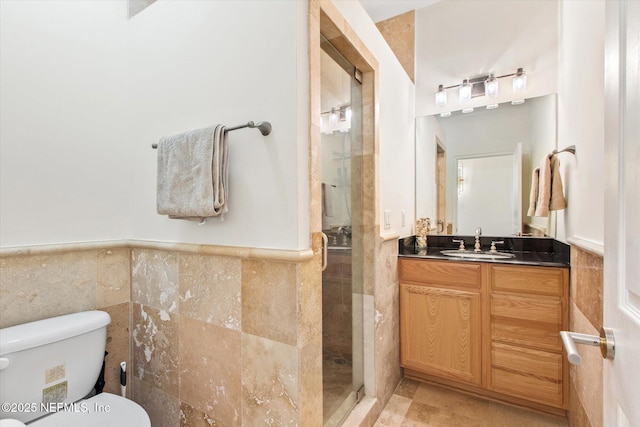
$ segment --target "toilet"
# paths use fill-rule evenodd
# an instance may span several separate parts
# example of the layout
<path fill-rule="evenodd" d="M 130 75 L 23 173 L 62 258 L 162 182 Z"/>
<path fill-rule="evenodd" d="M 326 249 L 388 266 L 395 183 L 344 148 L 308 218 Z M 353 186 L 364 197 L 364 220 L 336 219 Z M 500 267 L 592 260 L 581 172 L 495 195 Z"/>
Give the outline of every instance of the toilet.
<path fill-rule="evenodd" d="M 0 427 L 28 426 L 39 427 L 113 427 L 151 427 L 148 415 L 139 404 L 120 396 L 104 392 L 90 397 L 102 367 L 106 342 L 106 329 L 111 320 L 109 315 L 102 311 L 85 311 L 0 329 L 0 399 L 2 406 L 0 413 Z"/>

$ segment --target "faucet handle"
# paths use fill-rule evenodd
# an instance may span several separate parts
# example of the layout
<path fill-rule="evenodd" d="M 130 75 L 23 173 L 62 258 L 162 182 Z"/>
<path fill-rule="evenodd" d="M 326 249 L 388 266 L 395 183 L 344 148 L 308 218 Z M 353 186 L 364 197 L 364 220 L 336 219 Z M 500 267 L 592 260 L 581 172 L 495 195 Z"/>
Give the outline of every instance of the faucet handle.
<path fill-rule="evenodd" d="M 465 249 L 464 239 L 453 239 L 451 240 L 455 243 L 459 243 L 460 244 L 458 249 L 461 251 L 464 251 Z"/>
<path fill-rule="evenodd" d="M 490 253 L 491 252 L 497 252 L 496 246 L 494 245 L 499 244 L 504 244 L 504 241 L 491 241 Z"/>

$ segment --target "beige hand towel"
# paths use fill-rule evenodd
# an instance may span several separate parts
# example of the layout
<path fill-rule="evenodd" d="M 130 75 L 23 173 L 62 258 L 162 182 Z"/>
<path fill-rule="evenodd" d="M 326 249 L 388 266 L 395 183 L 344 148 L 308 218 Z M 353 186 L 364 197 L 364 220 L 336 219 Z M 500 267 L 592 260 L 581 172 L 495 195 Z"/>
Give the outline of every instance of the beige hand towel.
<path fill-rule="evenodd" d="M 555 211 L 565 209 L 567 206 L 567 202 L 564 196 L 563 191 L 563 186 L 560 171 L 560 163 L 559 159 L 557 155 L 553 155 L 551 158 L 551 190 L 549 206 L 549 211 Z"/>
<path fill-rule="evenodd" d="M 217 126 L 195 130 L 172 136 L 161 138 L 158 144 L 157 195 L 157 212 L 162 215 L 167 215 L 171 218 L 197 220 L 218 216 L 228 211 L 227 205 L 228 193 L 227 179 L 228 143 L 224 126 Z"/>
<path fill-rule="evenodd" d="M 551 175 L 550 156 L 548 155 L 543 158 L 539 169 L 538 192 L 538 198 L 536 202 L 535 216 L 542 217 L 547 217 L 549 214 L 549 204 L 551 192 Z"/>
<path fill-rule="evenodd" d="M 535 204 L 535 216 L 542 217 L 547 217 L 550 211 L 561 210 L 567 208 L 567 203 L 563 193 L 563 188 L 559 165 L 558 155 L 552 154 L 546 155 L 541 164 L 539 170 L 539 175 L 537 183 L 537 198 Z M 534 190 L 535 179 L 532 179 L 532 197 Z M 531 217 L 531 205 L 528 214 Z"/>

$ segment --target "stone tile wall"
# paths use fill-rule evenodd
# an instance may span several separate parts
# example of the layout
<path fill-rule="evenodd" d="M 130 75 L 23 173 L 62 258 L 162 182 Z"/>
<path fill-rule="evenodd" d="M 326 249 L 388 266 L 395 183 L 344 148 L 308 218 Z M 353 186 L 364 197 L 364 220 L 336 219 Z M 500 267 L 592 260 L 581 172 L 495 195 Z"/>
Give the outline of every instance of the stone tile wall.
<path fill-rule="evenodd" d="M 296 263 L 134 248 L 132 256 L 132 343 L 134 387 L 133 396 L 150 414 L 154 427 L 198 425 L 203 422 L 229 426 L 278 424 L 283 425 L 304 425 L 300 408 L 301 390 L 321 381 L 321 365 L 312 361 L 321 354 L 306 358 L 301 354 L 304 348 L 301 334 L 305 331 L 298 302 L 303 292 L 302 266 Z M 308 419 L 308 426 L 321 423 L 321 419 Z M 321 394 L 313 403 L 322 408 Z M 302 363 L 309 364 L 304 367 L 307 376 L 302 375 Z M 320 324 L 312 334 L 320 335 Z"/>
<path fill-rule="evenodd" d="M 124 360 L 128 365 L 128 394 L 148 411 L 154 427 L 199 426 L 204 425 L 251 426 L 268 424 L 318 426 L 322 425 L 321 306 L 321 288 L 319 269 L 312 261 L 277 261 L 172 250 L 171 249 L 120 248 L 39 252 L 0 257 L 0 326 L 4 327 L 85 310 L 102 309 L 113 317 L 107 332 L 106 391 L 119 394 L 119 363 Z"/>
<path fill-rule="evenodd" d="M 603 289 L 603 258 L 601 253 L 583 248 L 578 242 L 571 242 L 571 265 L 570 312 L 570 331 L 598 335 L 602 324 L 603 311 L 602 307 Z M 580 346 L 579 350 L 583 360 L 582 364 L 578 366 L 570 365 L 570 406 L 568 416 L 570 426 L 591 427 L 599 427 L 603 425 L 603 385 L 602 380 L 603 360 L 598 347 Z"/>
<path fill-rule="evenodd" d="M 0 261 L 0 324 L 1 328 L 76 312 L 99 309 L 109 313 L 112 321 L 107 330 L 107 353 L 105 371 L 105 391 L 120 394 L 119 370 L 121 361 L 126 361 L 129 367 L 131 359 L 129 348 L 130 250 L 126 248 L 79 250 L 10 256 L 1 256 Z"/>
<path fill-rule="evenodd" d="M 376 25 L 391 48 L 412 81 L 415 82 L 415 11 L 411 10 L 403 14 L 392 17 L 376 23 Z"/>

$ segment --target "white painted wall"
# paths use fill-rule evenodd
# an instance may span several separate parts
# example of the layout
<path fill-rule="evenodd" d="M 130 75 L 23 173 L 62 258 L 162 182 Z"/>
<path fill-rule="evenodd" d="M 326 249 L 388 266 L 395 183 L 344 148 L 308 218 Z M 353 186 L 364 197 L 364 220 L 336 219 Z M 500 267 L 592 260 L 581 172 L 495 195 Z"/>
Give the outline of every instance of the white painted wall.
<path fill-rule="evenodd" d="M 309 248 L 307 7 L 305 2 L 275 1 L 210 2 L 211 1 L 158 1 L 128 21 L 126 1 L 1 1 L 1 113 L 0 246 L 10 246 L 102 240 L 137 239 L 284 249 Z M 265 138 L 256 130 L 240 130 L 230 134 L 230 209 L 223 222 L 210 221 L 203 227 L 189 221 L 171 220 L 156 213 L 156 153 L 150 146 L 164 136 L 218 123 L 236 125 L 252 121 L 269 120 L 274 132 Z"/>
<path fill-rule="evenodd" d="M 305 2 L 269 1 L 214 2 L 209 1 L 169 1 L 156 3 L 129 21 L 130 113 L 131 118 L 130 149 L 135 171 L 132 192 L 133 239 L 138 239 L 286 249 L 309 248 L 308 175 L 308 119 L 307 10 Z M 163 136 L 220 123 L 230 126 L 250 121 L 271 121 L 273 133 L 265 138 L 257 130 L 245 129 L 230 133 L 229 211 L 223 221 L 211 220 L 201 226 L 194 222 L 169 219 L 156 214 L 156 153 L 149 147 Z"/>
<path fill-rule="evenodd" d="M 561 148 L 570 145 L 576 145 L 576 157 L 565 155 L 561 160 L 568 207 L 562 214 L 558 215 L 558 239 L 565 241 L 569 237 L 576 237 L 602 245 L 604 241 L 604 41 L 605 1 L 563 1 L 562 6 L 562 29 L 560 37 L 560 55 L 558 109 L 558 144 Z"/>
<path fill-rule="evenodd" d="M 358 36 L 365 44 L 379 62 L 379 96 L 376 101 L 379 123 L 379 215 L 382 234 L 398 233 L 402 236 L 413 235 L 415 208 L 414 200 L 415 188 L 414 163 L 414 123 L 415 87 L 373 22 L 357 0 L 339 1 L 334 0 L 334 4 Z M 391 229 L 384 229 L 384 209 L 391 212 Z M 406 223 L 402 226 L 401 211 L 406 212 Z"/>
<path fill-rule="evenodd" d="M 534 228 L 547 230 L 547 235 L 556 237 L 559 233 L 556 229 L 557 216 L 557 212 L 552 211 L 548 217 L 528 217 L 527 212 L 529 204 L 531 186 L 532 174 L 533 169 L 540 166 L 544 158 L 557 148 L 557 96 L 553 95 L 528 100 L 529 106 L 533 106 L 529 113 L 532 125 L 530 127 L 530 154 L 524 158 L 524 169 L 526 172 L 523 177 L 523 198 L 524 202 L 523 219 L 524 223 L 531 224 Z M 562 154 L 559 161 L 563 164 L 569 154 Z M 564 234 L 561 230 L 560 234 Z"/>
<path fill-rule="evenodd" d="M 416 11 L 416 117 L 460 109 L 457 90 L 448 90 L 449 102 L 447 108 L 436 108 L 433 96 L 439 84 L 450 86 L 460 84 L 463 79 L 494 72 L 498 75 L 514 73 L 518 67 L 523 67 L 528 76 L 528 89 L 525 97 L 533 97 L 557 92 L 558 42 L 558 1 L 521 0 L 517 1 L 485 0 L 461 0 L 457 1 L 442 1 Z M 500 79 L 500 94 L 495 101 L 488 101 L 485 97 L 475 98 L 468 104 L 473 107 L 485 105 L 489 103 L 510 101 L 522 97 L 512 93 L 510 78 Z"/>
<path fill-rule="evenodd" d="M 84 2 L 80 1 L 1 1 L 0 9 L 0 149 L 0 246 L 4 247 L 77 241 L 122 239 L 130 233 L 128 185 L 131 181 L 131 160 L 127 154 L 125 29 L 127 10 L 125 1 Z"/>

